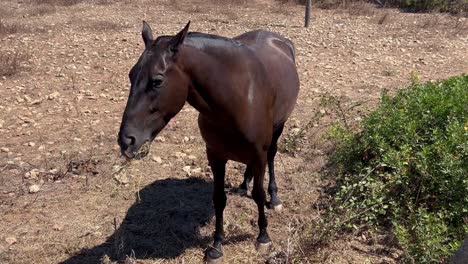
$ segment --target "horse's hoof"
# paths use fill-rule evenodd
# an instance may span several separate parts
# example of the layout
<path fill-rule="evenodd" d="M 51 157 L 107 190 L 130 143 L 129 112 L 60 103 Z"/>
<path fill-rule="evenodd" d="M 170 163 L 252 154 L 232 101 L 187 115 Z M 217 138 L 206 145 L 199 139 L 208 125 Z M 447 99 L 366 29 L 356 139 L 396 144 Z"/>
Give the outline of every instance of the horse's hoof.
<path fill-rule="evenodd" d="M 223 263 L 223 252 L 214 247 L 210 247 L 206 250 L 205 257 L 205 263 L 214 264 L 218 264 Z"/>
<path fill-rule="evenodd" d="M 247 194 L 247 190 L 245 189 L 239 188 L 238 187 L 236 191 L 237 193 L 238 194 L 242 196 Z"/>
<path fill-rule="evenodd" d="M 277 203 L 268 202 L 270 203 L 266 203 L 268 204 L 266 205 L 268 209 L 273 210 L 278 212 L 282 210 L 283 208 L 283 206 L 281 202 L 275 202 Z"/>
<path fill-rule="evenodd" d="M 273 210 L 278 212 L 282 210 L 283 209 L 283 205 L 280 203 L 281 204 L 273 205 L 273 209 L 272 207 Z"/>
<path fill-rule="evenodd" d="M 243 196 L 249 196 L 252 194 L 246 189 L 240 188 L 239 187 L 236 191 L 238 195 Z"/>
<path fill-rule="evenodd" d="M 223 256 L 216 258 L 211 258 L 207 253 L 205 263 L 210 264 L 219 264 L 223 263 Z"/>
<path fill-rule="evenodd" d="M 258 241 L 256 243 L 256 248 L 258 252 L 258 253 L 263 254 L 267 253 L 269 251 L 270 247 L 272 244 L 272 242 L 271 241 L 264 243 L 262 243 Z"/>

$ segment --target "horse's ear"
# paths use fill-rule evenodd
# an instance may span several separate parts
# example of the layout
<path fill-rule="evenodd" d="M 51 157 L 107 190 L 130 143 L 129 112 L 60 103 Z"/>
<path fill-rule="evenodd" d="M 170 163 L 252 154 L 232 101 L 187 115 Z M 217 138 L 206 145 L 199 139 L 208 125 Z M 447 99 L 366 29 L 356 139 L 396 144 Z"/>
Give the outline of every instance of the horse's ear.
<path fill-rule="evenodd" d="M 142 35 L 144 43 L 145 43 L 145 47 L 149 47 L 153 42 L 154 41 L 151 27 L 149 25 L 146 21 L 143 21 Z"/>
<path fill-rule="evenodd" d="M 183 42 L 188 32 L 189 27 L 190 25 L 190 21 L 188 21 L 187 25 L 175 36 L 171 39 L 170 44 L 170 50 L 175 53 L 177 52 L 179 47 Z"/>

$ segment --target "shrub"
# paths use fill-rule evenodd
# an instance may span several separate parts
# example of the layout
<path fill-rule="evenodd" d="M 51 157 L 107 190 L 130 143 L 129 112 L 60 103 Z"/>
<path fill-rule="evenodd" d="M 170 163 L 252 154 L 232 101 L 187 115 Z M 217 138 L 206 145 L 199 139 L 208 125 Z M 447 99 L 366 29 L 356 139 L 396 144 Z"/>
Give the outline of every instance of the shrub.
<path fill-rule="evenodd" d="M 318 0 L 313 2 L 313 3 L 321 8 L 329 9 L 336 8 L 343 8 L 356 9 L 360 7 L 366 7 L 362 4 L 366 2 L 373 4 L 379 3 L 379 5 L 386 7 L 395 7 L 400 8 L 407 11 L 414 12 L 428 12 L 435 11 L 455 13 L 468 12 L 468 0 L 377 0 L 379 1 L 373 0 Z M 306 1 L 297 1 L 299 4 Z"/>
<path fill-rule="evenodd" d="M 34 4 L 45 5 L 64 6 L 70 6 L 78 4 L 82 2 L 84 2 L 84 0 L 30 0 L 30 3 Z"/>
<path fill-rule="evenodd" d="M 15 23 L 7 23 L 3 22 L 0 18 L 0 37 L 4 36 L 5 35 L 14 34 L 20 31 L 24 30 L 24 28 L 22 25 Z"/>
<path fill-rule="evenodd" d="M 421 84 L 415 79 L 410 87 L 399 92 L 393 97 L 384 92 L 379 107 L 363 120 L 361 131 L 356 133 L 337 125 L 333 128 L 331 135 L 336 147 L 330 162 L 336 170 L 337 179 L 336 208 L 346 215 L 354 215 L 353 220 L 348 222 L 348 227 L 367 225 L 390 228 L 407 254 L 407 260 L 423 263 L 435 263 L 444 262 L 457 249 L 468 230 L 468 75 L 462 75 L 440 82 Z"/>
<path fill-rule="evenodd" d="M 22 63 L 28 59 L 28 55 L 25 53 L 20 52 L 14 53 L 9 53 L 1 52 L 0 50 L 0 77 L 4 76 L 7 77 L 12 76 L 20 72 L 21 68 L 21 63 Z"/>
<path fill-rule="evenodd" d="M 461 11 L 468 12 L 468 2 L 465 0 L 389 0 L 385 2 L 391 6 L 395 6 L 406 9 L 406 10 L 414 12 L 426 12 L 436 10 L 436 11 L 457 13 Z"/>

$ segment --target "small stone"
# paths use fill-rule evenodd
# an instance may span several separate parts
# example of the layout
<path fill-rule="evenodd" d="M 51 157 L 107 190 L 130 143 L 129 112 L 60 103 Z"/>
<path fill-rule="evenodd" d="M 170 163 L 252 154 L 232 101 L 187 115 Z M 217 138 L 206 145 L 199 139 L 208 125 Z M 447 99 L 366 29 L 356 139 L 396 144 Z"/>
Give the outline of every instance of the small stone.
<path fill-rule="evenodd" d="M 167 140 L 165 138 L 161 136 L 157 136 L 155 139 L 156 142 L 164 142 Z"/>
<path fill-rule="evenodd" d="M 298 135 L 301 130 L 300 128 L 294 128 L 292 129 L 291 130 L 291 134 L 297 135 L 297 133 Z"/>
<path fill-rule="evenodd" d="M 191 160 L 195 160 L 198 158 L 196 156 L 192 155 L 188 155 L 187 158 Z"/>
<path fill-rule="evenodd" d="M 42 99 L 36 99 L 38 100 L 34 100 L 30 102 L 31 107 L 33 105 L 37 105 L 41 103 L 42 103 Z"/>
<path fill-rule="evenodd" d="M 58 224 L 54 224 L 53 229 L 55 231 L 62 231 L 63 230 L 63 226 Z"/>
<path fill-rule="evenodd" d="M 17 243 L 17 239 L 14 237 L 6 237 L 5 240 L 9 245 L 12 245 Z"/>
<path fill-rule="evenodd" d="M 185 143 L 190 141 L 189 137 L 185 136 L 183 139 L 184 144 Z"/>
<path fill-rule="evenodd" d="M 28 146 L 34 147 L 36 144 L 34 142 L 30 142 L 29 141 Z"/>
<path fill-rule="evenodd" d="M 191 167 L 189 166 L 185 166 L 184 168 L 183 166 L 183 171 L 186 172 L 187 176 L 191 176 Z"/>
<path fill-rule="evenodd" d="M 1 149 L 0 148 L 1 152 L 8 153 L 10 151 L 9 148 L 3 147 Z"/>
<path fill-rule="evenodd" d="M 186 157 L 187 155 L 185 153 L 179 152 L 175 152 L 175 157 L 180 158 Z"/>
<path fill-rule="evenodd" d="M 54 92 L 50 94 L 49 94 L 47 98 L 50 100 L 56 99 L 56 98 L 60 96 L 60 93 L 58 92 Z"/>
<path fill-rule="evenodd" d="M 32 185 L 29 187 L 29 193 L 36 193 L 40 191 L 40 186 L 36 184 Z"/>
<path fill-rule="evenodd" d="M 129 179 L 128 178 L 125 174 L 118 174 L 114 176 L 114 179 L 121 184 L 125 185 L 129 183 Z"/>
<path fill-rule="evenodd" d="M 153 156 L 152 159 L 154 161 L 160 164 L 162 163 L 162 161 L 161 157 L 157 156 Z"/>
<path fill-rule="evenodd" d="M 39 146 L 38 150 L 41 151 L 42 151 L 46 148 L 44 147 L 46 146 L 43 145 Z"/>
<path fill-rule="evenodd" d="M 198 168 L 193 169 L 190 171 L 191 175 L 201 175 L 202 171 L 202 169 L 198 167 Z"/>

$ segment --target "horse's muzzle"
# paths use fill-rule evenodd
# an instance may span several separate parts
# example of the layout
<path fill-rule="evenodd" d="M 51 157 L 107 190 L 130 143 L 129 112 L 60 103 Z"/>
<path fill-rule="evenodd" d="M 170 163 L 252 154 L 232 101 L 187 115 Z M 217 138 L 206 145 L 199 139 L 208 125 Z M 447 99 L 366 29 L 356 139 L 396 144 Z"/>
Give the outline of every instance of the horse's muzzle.
<path fill-rule="evenodd" d="M 133 159 L 135 156 L 135 151 L 136 151 L 135 147 L 136 139 L 134 136 L 130 136 L 120 132 L 118 136 L 118 143 L 122 152 L 120 153 L 128 159 Z"/>

